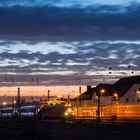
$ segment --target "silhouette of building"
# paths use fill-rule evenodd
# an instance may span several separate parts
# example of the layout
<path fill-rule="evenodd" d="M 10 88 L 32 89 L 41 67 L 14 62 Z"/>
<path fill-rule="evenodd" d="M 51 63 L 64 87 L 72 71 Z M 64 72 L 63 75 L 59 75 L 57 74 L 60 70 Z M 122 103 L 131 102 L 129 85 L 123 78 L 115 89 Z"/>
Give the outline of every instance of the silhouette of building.
<path fill-rule="evenodd" d="M 100 84 L 95 87 L 91 87 L 89 84 L 87 87 L 87 91 L 86 91 L 83 93 L 77 98 L 80 102 L 80 106 L 90 106 L 95 105 L 97 104 L 98 96 L 100 96 L 101 100 L 101 105 L 104 105 L 116 103 L 116 102 L 121 103 L 140 103 L 140 76 L 130 76 L 132 77 L 128 77 L 122 78 L 113 84 Z M 76 105 L 76 101 L 73 101 L 73 104 Z"/>

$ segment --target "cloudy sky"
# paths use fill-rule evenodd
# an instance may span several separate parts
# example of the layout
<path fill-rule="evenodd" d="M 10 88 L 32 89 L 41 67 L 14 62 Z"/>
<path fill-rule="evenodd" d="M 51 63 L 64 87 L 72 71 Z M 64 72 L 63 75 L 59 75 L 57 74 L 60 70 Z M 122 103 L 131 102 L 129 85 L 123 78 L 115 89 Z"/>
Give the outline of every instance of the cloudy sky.
<path fill-rule="evenodd" d="M 2 85 L 14 83 L 15 85 L 20 83 L 28 85 L 30 83 L 35 82 L 43 85 L 48 84 L 46 85 L 75 84 L 82 82 L 82 84 L 90 84 L 95 83 L 100 79 L 107 80 L 112 80 L 122 76 L 134 75 L 139 74 L 140 66 L 140 0 L 64 0 L 0 0 L 0 76 L 0 84 Z"/>

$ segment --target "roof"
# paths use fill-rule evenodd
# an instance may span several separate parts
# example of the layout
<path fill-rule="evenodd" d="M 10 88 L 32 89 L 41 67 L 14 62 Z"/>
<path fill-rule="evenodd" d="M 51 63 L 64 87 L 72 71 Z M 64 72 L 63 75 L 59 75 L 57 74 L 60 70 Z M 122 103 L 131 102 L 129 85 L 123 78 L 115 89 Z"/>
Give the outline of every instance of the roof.
<path fill-rule="evenodd" d="M 100 92 L 103 88 L 105 91 L 104 96 L 111 96 L 116 92 L 118 93 L 119 97 L 120 97 L 124 96 L 129 89 L 135 84 L 140 84 L 140 76 L 129 76 L 131 77 L 127 77 L 119 79 L 118 81 L 113 84 L 100 84 L 95 87 L 97 88 L 90 88 L 92 89 L 85 91 L 86 92 L 82 93 L 82 96 L 87 95 L 91 96 L 90 97 L 90 98 L 87 99 L 92 99 L 91 95 L 92 96 L 94 94 L 95 90 L 98 96 Z"/>
<path fill-rule="evenodd" d="M 128 77 L 122 78 L 119 80 L 114 84 L 114 88 L 118 91 L 120 96 L 122 96 L 135 84 L 140 84 L 140 76 L 130 76 L 132 77 Z"/>

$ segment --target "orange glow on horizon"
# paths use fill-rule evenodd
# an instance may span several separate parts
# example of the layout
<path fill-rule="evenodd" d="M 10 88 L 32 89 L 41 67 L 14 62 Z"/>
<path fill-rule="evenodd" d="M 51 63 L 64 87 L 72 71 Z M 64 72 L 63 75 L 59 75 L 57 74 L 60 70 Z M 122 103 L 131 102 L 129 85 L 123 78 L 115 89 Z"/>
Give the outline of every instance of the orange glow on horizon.
<path fill-rule="evenodd" d="M 73 91 L 78 92 L 79 88 L 79 86 L 21 86 L 20 88 L 20 92 L 21 96 L 44 96 L 42 95 L 47 96 L 48 94 L 48 90 L 50 90 L 50 95 L 53 96 L 58 96 L 58 95 L 60 96 L 67 97 L 69 94 L 71 98 L 74 97 L 75 97 L 75 93 L 71 91 Z M 17 91 L 18 87 L 16 86 L 14 87 L 0 87 L 0 96 L 17 96 Z M 83 93 L 86 89 L 86 86 L 82 86 L 82 91 Z"/>

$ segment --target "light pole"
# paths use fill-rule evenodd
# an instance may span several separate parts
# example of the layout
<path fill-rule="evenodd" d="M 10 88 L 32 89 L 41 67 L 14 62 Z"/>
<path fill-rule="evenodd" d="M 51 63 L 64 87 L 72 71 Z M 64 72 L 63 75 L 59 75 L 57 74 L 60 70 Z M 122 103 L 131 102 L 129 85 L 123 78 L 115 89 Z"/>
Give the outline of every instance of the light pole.
<path fill-rule="evenodd" d="M 50 92 L 52 91 L 48 90 L 48 102 L 50 99 Z"/>
<path fill-rule="evenodd" d="M 97 92 L 98 99 L 97 112 L 97 121 L 100 122 L 101 118 L 101 113 L 102 107 L 101 109 L 102 104 L 101 101 L 102 95 L 105 91 L 106 90 L 102 88 L 101 90 L 100 85 L 98 85 L 97 89 L 96 93 Z"/>
<path fill-rule="evenodd" d="M 118 95 L 119 94 L 115 93 L 114 94 L 116 105 L 118 102 Z"/>
<path fill-rule="evenodd" d="M 96 101 L 98 101 L 97 114 L 97 121 L 100 122 L 100 118 L 101 120 L 100 115 L 100 95 L 98 95 L 98 100 Z"/>
<path fill-rule="evenodd" d="M 20 88 L 18 88 L 17 95 L 17 105 L 18 117 L 20 117 L 21 110 L 20 109 L 21 105 L 20 96 Z"/>
<path fill-rule="evenodd" d="M 100 114 L 101 112 L 101 118 L 102 116 L 102 110 L 103 98 L 103 94 L 105 93 L 105 89 L 101 89 L 100 91 L 101 103 L 100 108 L 101 106 Z"/>

